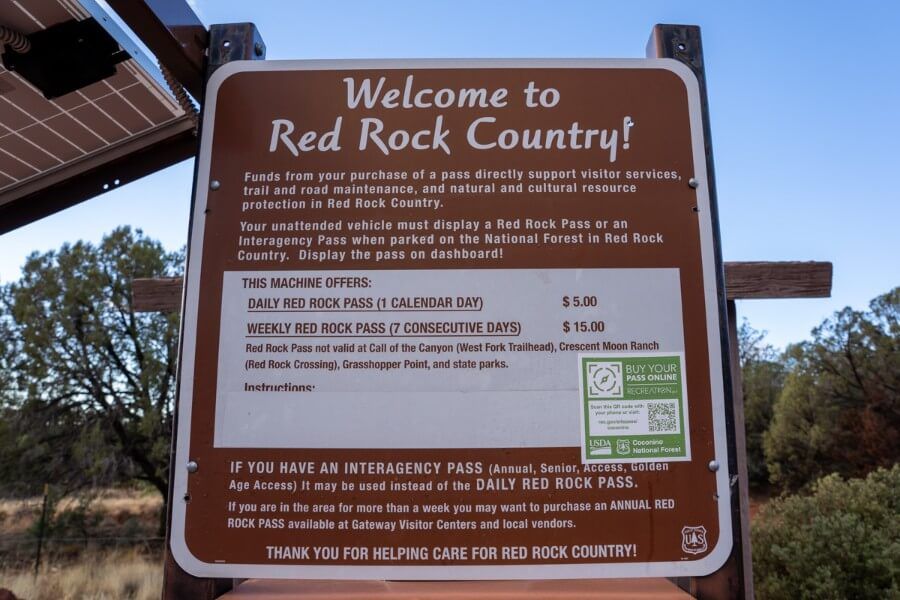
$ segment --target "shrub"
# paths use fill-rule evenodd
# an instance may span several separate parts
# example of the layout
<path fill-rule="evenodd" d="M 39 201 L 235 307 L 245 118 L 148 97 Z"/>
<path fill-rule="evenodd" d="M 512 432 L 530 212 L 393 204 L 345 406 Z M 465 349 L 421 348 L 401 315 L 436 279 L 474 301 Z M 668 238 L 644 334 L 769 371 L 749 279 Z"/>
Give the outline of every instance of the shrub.
<path fill-rule="evenodd" d="M 786 490 L 797 491 L 825 474 L 836 472 L 845 477 L 861 477 L 877 467 L 891 467 L 900 455 L 900 286 L 872 300 L 868 312 L 845 308 L 813 330 L 813 340 L 790 347 L 785 355 L 790 371 L 781 394 L 773 408 L 771 425 L 765 435 L 764 445 L 771 481 Z"/>
<path fill-rule="evenodd" d="M 814 483 L 811 495 L 785 496 L 771 501 L 761 511 L 752 527 L 754 576 L 757 595 L 762 599 L 873 599 L 900 598 L 900 467 L 896 463 L 890 470 L 878 469 L 864 479 L 844 480 L 834 473 Z"/>

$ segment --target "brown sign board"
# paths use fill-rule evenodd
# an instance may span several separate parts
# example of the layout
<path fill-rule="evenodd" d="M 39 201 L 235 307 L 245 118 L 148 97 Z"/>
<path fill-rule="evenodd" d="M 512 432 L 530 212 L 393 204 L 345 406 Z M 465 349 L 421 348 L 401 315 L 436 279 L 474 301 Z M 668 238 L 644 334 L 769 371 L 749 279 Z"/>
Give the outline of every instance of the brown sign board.
<path fill-rule="evenodd" d="M 732 547 L 716 265 L 697 80 L 680 62 L 653 60 L 235 62 L 218 69 L 208 84 L 186 281 L 172 534 L 172 552 L 183 569 L 197 576 L 350 579 L 527 579 L 705 575 L 722 566 Z"/>

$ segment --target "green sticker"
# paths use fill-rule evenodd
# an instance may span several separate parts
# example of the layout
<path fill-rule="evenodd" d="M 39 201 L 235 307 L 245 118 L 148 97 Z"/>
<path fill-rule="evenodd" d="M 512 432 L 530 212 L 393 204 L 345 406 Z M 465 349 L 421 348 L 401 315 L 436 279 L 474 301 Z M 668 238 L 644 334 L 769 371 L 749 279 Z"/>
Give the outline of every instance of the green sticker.
<path fill-rule="evenodd" d="M 582 402 L 583 462 L 599 462 L 688 460 L 690 454 L 685 432 L 685 391 L 682 354 L 648 354 L 644 355 L 580 355 L 580 389 Z"/>

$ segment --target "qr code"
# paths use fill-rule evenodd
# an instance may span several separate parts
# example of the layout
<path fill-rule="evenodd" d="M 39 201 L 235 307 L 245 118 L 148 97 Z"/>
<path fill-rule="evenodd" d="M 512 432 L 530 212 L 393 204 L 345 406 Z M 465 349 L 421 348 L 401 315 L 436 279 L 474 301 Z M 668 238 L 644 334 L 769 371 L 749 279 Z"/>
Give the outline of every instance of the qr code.
<path fill-rule="evenodd" d="M 673 402 L 657 402 L 649 405 L 649 413 L 648 420 L 650 432 L 677 432 L 677 427 L 676 404 Z"/>

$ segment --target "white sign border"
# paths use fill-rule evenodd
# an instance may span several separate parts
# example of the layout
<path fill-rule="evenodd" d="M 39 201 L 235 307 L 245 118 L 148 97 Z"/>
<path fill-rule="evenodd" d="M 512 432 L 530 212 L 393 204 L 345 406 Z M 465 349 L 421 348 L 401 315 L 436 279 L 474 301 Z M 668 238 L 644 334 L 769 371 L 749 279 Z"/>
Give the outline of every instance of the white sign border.
<path fill-rule="evenodd" d="M 174 468 L 174 484 L 170 492 L 172 507 L 170 545 L 175 560 L 185 571 L 197 577 L 367 580 L 442 580 L 551 579 L 700 576 L 712 573 L 724 564 L 733 549 L 728 468 L 721 468 L 716 472 L 719 537 L 712 551 L 698 561 L 548 565 L 422 566 L 275 565 L 208 563 L 197 559 L 187 546 L 185 538 L 186 495 L 188 474 L 185 467 L 190 458 L 190 441 L 200 278 L 216 104 L 219 88 L 231 76 L 239 73 L 263 71 L 465 69 L 656 69 L 671 71 L 683 81 L 688 97 L 695 179 L 699 182 L 697 193 L 709 356 L 715 456 L 720 465 L 727 465 L 724 393 L 715 257 L 699 88 L 697 79 L 687 66 L 673 59 L 398 59 L 394 60 L 332 60 L 234 61 L 219 68 L 208 81 L 203 117 L 205 124 L 201 136 L 182 314 L 181 367 L 179 385 L 177 437 Z"/>

